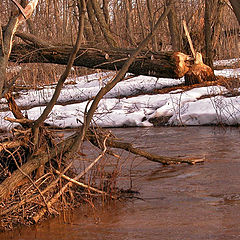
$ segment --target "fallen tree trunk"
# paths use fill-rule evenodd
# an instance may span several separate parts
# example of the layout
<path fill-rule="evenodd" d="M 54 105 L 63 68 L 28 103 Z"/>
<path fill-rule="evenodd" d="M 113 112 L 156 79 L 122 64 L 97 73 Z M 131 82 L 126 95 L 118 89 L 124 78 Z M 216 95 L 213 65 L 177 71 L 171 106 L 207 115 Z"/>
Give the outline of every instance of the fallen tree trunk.
<path fill-rule="evenodd" d="M 131 65 L 128 70 L 128 72 L 138 75 L 143 75 L 168 78 L 182 78 L 189 69 L 187 65 L 188 56 L 179 52 L 161 52 L 155 53 L 147 51 L 142 51 L 141 53 Z M 10 61 L 22 63 L 50 63 L 66 65 L 70 54 L 72 50 L 72 46 L 55 46 L 46 43 L 31 36 L 23 34 L 27 42 L 31 41 L 35 43 L 33 45 L 25 44 L 19 44 L 14 46 L 10 57 Z M 130 50 L 128 49 L 104 49 L 88 47 L 82 47 L 78 52 L 73 66 L 81 66 L 90 68 L 94 68 L 110 70 L 117 70 L 121 69 L 123 65 L 135 49 Z"/>

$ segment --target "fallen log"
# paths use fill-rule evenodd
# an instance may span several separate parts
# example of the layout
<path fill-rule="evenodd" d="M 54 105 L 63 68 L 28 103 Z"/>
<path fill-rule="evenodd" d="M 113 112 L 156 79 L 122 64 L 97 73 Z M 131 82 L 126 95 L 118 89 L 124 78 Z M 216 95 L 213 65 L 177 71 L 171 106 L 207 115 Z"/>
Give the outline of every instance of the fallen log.
<path fill-rule="evenodd" d="M 181 52 L 160 52 L 142 51 L 140 54 L 129 68 L 128 72 L 138 75 L 143 75 L 167 78 L 182 78 L 188 70 L 188 63 L 189 57 Z M 68 45 L 60 46 L 55 46 L 42 40 L 41 40 L 30 34 L 17 33 L 16 35 L 19 36 L 29 44 L 20 44 L 14 45 L 10 58 L 10 61 L 21 63 L 49 63 L 66 65 L 70 54 L 72 50 L 72 46 Z M 73 66 L 81 66 L 89 68 L 94 68 L 110 70 L 119 70 L 135 49 L 104 49 L 92 47 L 82 47 L 78 52 Z"/>

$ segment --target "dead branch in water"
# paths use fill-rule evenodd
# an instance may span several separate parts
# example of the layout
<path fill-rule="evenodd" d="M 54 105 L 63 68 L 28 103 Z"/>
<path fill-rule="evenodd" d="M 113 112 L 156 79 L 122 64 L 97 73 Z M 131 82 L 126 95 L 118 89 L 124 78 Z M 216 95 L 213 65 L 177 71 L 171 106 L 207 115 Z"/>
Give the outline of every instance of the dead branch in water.
<path fill-rule="evenodd" d="M 107 146 L 111 148 L 115 148 L 122 149 L 129 152 L 134 154 L 145 158 L 151 161 L 160 163 L 164 165 L 169 165 L 174 164 L 185 163 L 193 165 L 197 163 L 201 163 L 204 162 L 204 158 L 198 158 L 194 159 L 194 158 L 190 159 L 188 158 L 184 159 L 177 157 L 168 157 L 150 153 L 140 148 L 134 147 L 133 144 L 127 142 L 117 141 L 112 137 L 107 140 Z M 102 142 L 102 137 L 104 136 L 104 132 L 102 131 L 98 131 L 95 135 L 92 130 L 91 128 L 88 132 L 87 137 L 90 142 L 101 149 L 101 145 L 98 144 Z M 97 139 L 97 135 L 101 139 L 99 140 Z"/>

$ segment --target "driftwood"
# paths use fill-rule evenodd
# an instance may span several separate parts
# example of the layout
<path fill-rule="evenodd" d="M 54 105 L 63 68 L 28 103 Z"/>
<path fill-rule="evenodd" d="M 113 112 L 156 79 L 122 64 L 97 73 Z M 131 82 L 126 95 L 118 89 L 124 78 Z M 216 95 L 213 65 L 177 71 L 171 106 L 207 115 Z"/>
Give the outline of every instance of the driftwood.
<path fill-rule="evenodd" d="M 39 197 L 39 194 L 37 194 L 29 198 L 21 200 L 21 201 L 4 210 L 1 210 L 0 212 L 0 216 L 6 215 L 7 214 L 15 209 L 20 207 L 24 204 L 28 202 L 30 202 L 34 200 L 38 197 Z M 57 184 L 60 180 L 63 174 L 67 172 L 72 165 L 72 161 L 59 175 L 59 177 L 49 185 L 42 191 L 42 195 L 43 194 L 49 191 L 53 188 L 55 188 Z M 39 181 L 39 180 L 40 179 L 36 180 Z"/>
<path fill-rule="evenodd" d="M 128 72 L 138 75 L 144 75 L 168 78 L 182 78 L 188 70 L 188 56 L 179 52 L 158 52 L 142 51 L 129 68 Z M 36 38 L 36 37 L 30 34 L 24 34 L 18 33 L 17 36 L 20 36 L 28 42 L 32 42 L 32 45 L 28 44 L 19 44 L 14 46 L 10 57 L 10 61 L 21 63 L 50 63 L 66 65 L 70 54 L 72 50 L 72 46 L 54 46 Z M 129 57 L 136 49 L 103 49 L 91 47 L 81 47 L 74 62 L 74 66 L 81 66 L 90 68 L 94 68 L 110 70 L 120 70 Z"/>
<path fill-rule="evenodd" d="M 49 161 L 57 156 L 59 156 L 64 153 L 66 153 L 73 143 L 77 135 L 78 134 L 74 134 L 63 142 L 64 143 L 60 143 L 56 146 L 56 150 L 54 147 L 48 154 L 45 150 L 38 149 L 40 150 L 35 154 L 29 158 L 27 162 L 21 166 L 22 171 L 26 174 L 29 175 L 35 170 L 44 165 Z M 18 170 L 17 170 L 13 172 L 11 176 L 4 180 L 0 185 L 0 201 L 1 199 L 5 199 L 8 195 L 10 193 L 18 186 L 18 183 L 22 181 L 25 176 Z"/>

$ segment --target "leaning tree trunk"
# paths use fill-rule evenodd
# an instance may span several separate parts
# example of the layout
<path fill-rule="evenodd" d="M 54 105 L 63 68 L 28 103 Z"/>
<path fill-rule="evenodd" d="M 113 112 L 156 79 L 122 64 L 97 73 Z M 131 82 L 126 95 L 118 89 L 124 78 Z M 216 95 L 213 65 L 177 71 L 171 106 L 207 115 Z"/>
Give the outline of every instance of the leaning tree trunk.
<path fill-rule="evenodd" d="M 15 0 L 11 0 L 16 5 L 19 10 L 19 12 L 15 10 L 13 10 L 11 16 L 7 25 L 3 33 L 2 30 L 2 26 L 0 29 L 0 42 L 1 46 L 0 57 L 0 77 L 1 75 L 0 82 L 0 96 L 2 95 L 4 84 L 7 84 L 6 69 L 10 55 L 12 50 L 13 42 L 13 38 L 18 27 L 20 23 L 24 21 L 24 18 L 27 19 L 30 17 L 38 2 L 38 0 L 33 0 L 29 2 L 25 8 L 21 5 Z"/>

